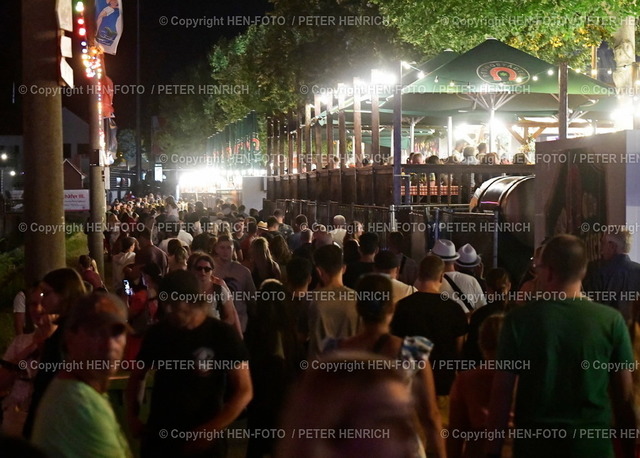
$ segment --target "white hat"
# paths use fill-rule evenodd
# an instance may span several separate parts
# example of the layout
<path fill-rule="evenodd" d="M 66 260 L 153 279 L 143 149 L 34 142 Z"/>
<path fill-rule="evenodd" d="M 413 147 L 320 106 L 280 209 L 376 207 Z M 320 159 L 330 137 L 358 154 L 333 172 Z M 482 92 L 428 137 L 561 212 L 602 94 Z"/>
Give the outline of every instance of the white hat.
<path fill-rule="evenodd" d="M 456 251 L 454 243 L 449 240 L 445 239 L 440 239 L 436 241 L 431 253 L 441 258 L 445 262 L 449 261 L 453 261 L 457 260 L 460 256 Z"/>
<path fill-rule="evenodd" d="M 464 268 L 468 268 L 475 267 L 481 263 L 481 258 L 477 254 L 476 250 L 469 244 L 466 244 L 458 250 L 459 258 L 456 262 L 456 265 Z"/>

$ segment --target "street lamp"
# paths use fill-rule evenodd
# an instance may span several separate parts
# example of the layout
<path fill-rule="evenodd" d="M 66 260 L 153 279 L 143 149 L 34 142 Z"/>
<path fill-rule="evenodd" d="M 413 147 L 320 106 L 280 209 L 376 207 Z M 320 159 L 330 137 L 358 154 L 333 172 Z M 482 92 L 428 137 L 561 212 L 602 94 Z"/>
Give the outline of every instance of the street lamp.
<path fill-rule="evenodd" d="M 410 64 L 401 61 L 398 70 L 398 85 L 394 93 L 393 120 L 393 199 L 394 205 L 400 205 L 402 202 L 401 189 L 402 185 L 401 180 L 401 175 L 402 171 L 401 167 L 402 147 L 402 110 L 403 68 L 406 64 L 411 68 Z"/>
<path fill-rule="evenodd" d="M 423 78 L 424 74 L 417 68 L 412 65 L 412 63 L 401 61 L 397 68 L 398 74 L 398 84 L 395 89 L 394 94 L 393 119 L 393 155 L 394 159 L 393 166 L 393 197 L 394 205 L 399 205 L 403 202 L 401 193 L 402 187 L 402 171 L 401 167 L 402 149 L 402 92 L 404 87 L 403 76 L 403 70 L 414 70 L 418 72 L 418 78 Z M 411 135 L 411 142 L 410 149 L 413 150 L 413 135 Z"/>

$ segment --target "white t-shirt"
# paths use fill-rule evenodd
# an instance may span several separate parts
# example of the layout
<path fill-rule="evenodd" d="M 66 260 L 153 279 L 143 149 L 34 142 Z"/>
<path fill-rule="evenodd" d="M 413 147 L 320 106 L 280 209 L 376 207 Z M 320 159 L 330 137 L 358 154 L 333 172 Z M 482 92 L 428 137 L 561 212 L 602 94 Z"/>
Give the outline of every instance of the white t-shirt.
<path fill-rule="evenodd" d="M 354 336 L 358 331 L 360 321 L 356 306 L 357 298 L 355 291 L 344 286 L 332 288 L 321 288 L 312 292 L 317 300 L 312 300 L 309 306 L 309 313 L 308 317 L 310 341 L 309 346 L 309 358 L 317 359 L 324 349 L 327 339 L 340 339 Z"/>
<path fill-rule="evenodd" d="M 455 282 L 458 287 L 466 297 L 467 302 L 470 303 L 474 310 L 483 306 L 486 305 L 486 299 L 479 283 L 473 276 L 459 272 L 446 272 L 445 275 Z M 448 298 L 454 300 L 460 304 L 465 313 L 470 313 L 459 296 L 454 290 L 446 279 L 444 279 L 441 286 L 440 293 L 448 293 Z"/>
<path fill-rule="evenodd" d="M 122 253 L 118 253 L 112 257 L 112 274 L 114 291 L 116 291 L 120 288 L 122 288 L 122 280 L 124 280 L 124 274 L 123 270 L 127 265 L 134 264 L 136 255 L 135 252 L 126 252 Z"/>
<path fill-rule="evenodd" d="M 396 279 L 391 279 L 392 284 L 392 288 L 393 302 L 396 303 L 401 300 L 416 292 L 417 290 L 415 287 L 402 282 Z"/>

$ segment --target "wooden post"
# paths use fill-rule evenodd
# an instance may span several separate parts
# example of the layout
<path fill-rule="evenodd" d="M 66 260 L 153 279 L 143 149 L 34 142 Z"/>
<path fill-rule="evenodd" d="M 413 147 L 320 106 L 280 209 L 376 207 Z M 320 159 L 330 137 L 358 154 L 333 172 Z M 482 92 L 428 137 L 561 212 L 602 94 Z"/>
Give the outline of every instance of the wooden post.
<path fill-rule="evenodd" d="M 346 130 L 346 125 L 344 109 L 344 91 L 341 91 L 338 95 L 338 106 L 339 110 L 338 114 L 339 138 L 339 150 L 338 152 L 339 164 L 334 164 L 334 167 L 339 167 L 340 169 L 338 177 L 338 183 L 339 189 L 338 194 L 342 201 L 343 178 L 344 170 L 346 167 L 346 146 L 347 141 Z"/>
<path fill-rule="evenodd" d="M 335 166 L 333 163 L 334 152 L 333 143 L 334 139 L 333 132 L 333 116 L 331 112 L 333 108 L 333 94 L 331 93 L 328 97 L 327 107 L 326 108 L 327 116 L 326 118 L 327 122 L 326 126 L 327 138 L 327 162 L 328 168 L 334 168 Z"/>
<path fill-rule="evenodd" d="M 295 133 L 293 127 L 293 114 L 291 109 L 289 109 L 287 119 L 287 132 L 288 154 L 288 161 L 287 172 L 290 176 L 293 172 L 294 162 L 294 137 Z"/>
<path fill-rule="evenodd" d="M 311 104 L 305 104 L 304 124 L 303 128 L 304 140 L 304 150 L 307 172 L 311 172 L 312 168 L 312 163 L 311 138 L 311 129 L 310 125 L 311 119 Z"/>
<path fill-rule="evenodd" d="M 275 116 L 273 121 L 274 135 L 274 150 L 273 159 L 274 175 L 279 177 L 280 173 L 280 144 L 282 141 L 280 133 L 280 120 L 278 116 Z"/>
<path fill-rule="evenodd" d="M 282 113 L 279 118 L 279 128 L 278 132 L 279 136 L 278 162 L 279 175 L 283 175 L 286 162 L 285 161 L 285 139 L 286 131 L 288 128 L 286 124 L 286 116 Z"/>
<path fill-rule="evenodd" d="M 319 117 L 321 113 L 321 105 L 320 96 L 316 94 L 314 97 L 315 112 L 314 114 L 316 121 L 314 128 L 315 134 L 315 161 L 317 170 L 321 170 L 323 166 L 322 161 L 322 127 L 319 122 Z"/>
<path fill-rule="evenodd" d="M 296 150 L 295 148 L 296 159 L 295 168 L 297 168 L 298 173 L 302 173 L 305 163 L 303 155 L 302 147 L 303 131 L 303 117 L 302 113 L 303 107 L 299 106 L 296 115 Z"/>
<path fill-rule="evenodd" d="M 345 100 L 343 91 L 341 91 L 338 96 L 338 104 L 339 110 L 338 114 L 339 136 L 339 150 L 340 168 L 346 168 L 347 151 L 346 147 L 347 145 L 346 124 L 344 108 Z"/>
<path fill-rule="evenodd" d="M 377 91 L 370 94 L 371 100 L 371 130 L 372 138 L 371 142 L 372 156 L 372 162 L 382 163 L 382 159 L 380 156 L 380 147 L 379 136 L 380 132 L 379 115 L 379 104 Z"/>
<path fill-rule="evenodd" d="M 362 134 L 361 111 L 361 99 L 358 84 L 358 79 L 354 77 L 354 108 L 353 106 L 354 114 L 354 152 L 356 167 L 362 167 Z"/>
<path fill-rule="evenodd" d="M 267 160 L 266 162 L 267 176 L 273 176 L 271 164 L 273 159 L 273 123 L 271 117 L 266 117 L 267 141 Z"/>

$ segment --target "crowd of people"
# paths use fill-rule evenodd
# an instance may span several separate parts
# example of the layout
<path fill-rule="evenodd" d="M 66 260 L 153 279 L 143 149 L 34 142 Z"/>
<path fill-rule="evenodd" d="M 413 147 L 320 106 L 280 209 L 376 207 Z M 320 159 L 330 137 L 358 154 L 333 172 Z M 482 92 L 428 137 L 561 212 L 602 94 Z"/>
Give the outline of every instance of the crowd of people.
<path fill-rule="evenodd" d="M 421 152 L 416 152 L 410 153 L 406 160 L 406 164 L 416 165 L 423 164 L 459 164 L 474 165 L 478 164 L 489 165 L 499 164 L 502 165 L 515 164 L 524 165 L 533 163 L 532 159 L 524 152 L 521 151 L 516 153 L 510 158 L 505 154 L 500 155 L 496 152 L 488 152 L 488 148 L 486 142 L 478 143 L 475 147 L 470 145 L 466 140 L 460 140 L 456 141 L 454 149 L 446 159 L 441 158 L 436 152 L 431 149 L 427 153 Z M 352 168 L 356 168 L 356 163 L 352 161 L 347 162 L 341 159 L 337 156 L 333 156 L 327 160 L 327 164 L 323 166 L 323 169 Z M 390 154 L 385 156 L 380 156 L 376 158 L 371 158 L 365 155 L 362 160 L 361 165 L 365 167 L 375 164 L 389 165 L 393 165 L 393 155 Z M 306 172 L 316 170 L 316 166 L 314 163 L 309 170 L 303 163 L 301 171 Z"/>
<path fill-rule="evenodd" d="M 524 152 L 519 152 L 514 154 L 511 160 L 505 155 L 500 156 L 495 152 L 487 152 L 488 148 L 486 143 L 479 143 L 476 147 L 472 146 L 465 140 L 457 140 L 450 156 L 445 159 L 441 159 L 438 155 L 432 154 L 425 159 L 425 155 L 420 152 L 411 153 L 407 160 L 407 164 L 452 164 L 475 165 L 480 164 L 487 165 L 502 164 L 500 165 L 515 164 L 530 164 L 531 161 Z"/>
<path fill-rule="evenodd" d="M 466 140 L 459 140 L 455 143 L 455 147 L 447 158 L 441 158 L 437 155 L 433 154 L 425 158 L 424 154 L 420 152 L 411 153 L 407 159 L 407 165 L 421 165 L 425 164 L 454 166 L 445 173 L 433 172 L 426 173 L 414 168 L 408 173 L 410 180 L 411 186 L 423 187 L 422 191 L 418 189 L 411 190 L 412 200 L 416 203 L 420 202 L 425 203 L 430 202 L 429 195 L 440 195 L 444 191 L 437 188 L 453 186 L 446 191 L 456 195 L 464 196 L 464 203 L 473 197 L 475 190 L 481 186 L 491 175 L 477 173 L 472 171 L 473 168 L 461 168 L 457 166 L 468 165 L 472 166 L 481 165 L 526 165 L 532 163 L 525 152 L 516 152 L 510 160 L 506 155 L 500 156 L 494 152 L 487 153 L 487 143 L 480 143 L 476 146 L 470 146 Z"/>
<path fill-rule="evenodd" d="M 576 237 L 561 234 L 546 241 L 536 253 L 530 270 L 523 279 L 515 279 L 502 268 L 486 269 L 473 246 L 440 238 L 421 260 L 407 255 L 404 234 L 395 231 L 381 236 L 337 214 L 329 227 L 314 223 L 304 215 L 294 215 L 289 226 L 281 209 L 271 215 L 218 201 L 210 208 L 150 196 L 130 202 L 115 202 L 110 209 L 111 229 L 105 233 L 105 249 L 112 266 L 109 282 L 87 255 L 80 258 L 77 269 L 55 269 L 16 297 L 16 334 L 0 365 L 0 390 L 4 390 L 2 430 L 4 434 L 26 439 L 48 456 L 132 457 L 132 440 L 139 440 L 141 456 L 227 457 L 229 432 L 245 416 L 246 457 L 403 457 L 568 456 L 593 457 L 634 456 L 637 437 L 632 373 L 635 362 L 629 325 L 634 331 L 639 307 L 629 294 L 640 289 L 640 266 L 629 259 L 629 233 L 609 234 L 602 239 L 602 259 L 588 265 L 585 245 Z M 106 394 L 114 374 L 127 375 L 125 428 L 120 425 Z M 154 372 L 148 416 L 143 414 L 149 373 Z M 608 290 L 608 304 L 588 295 Z"/>

